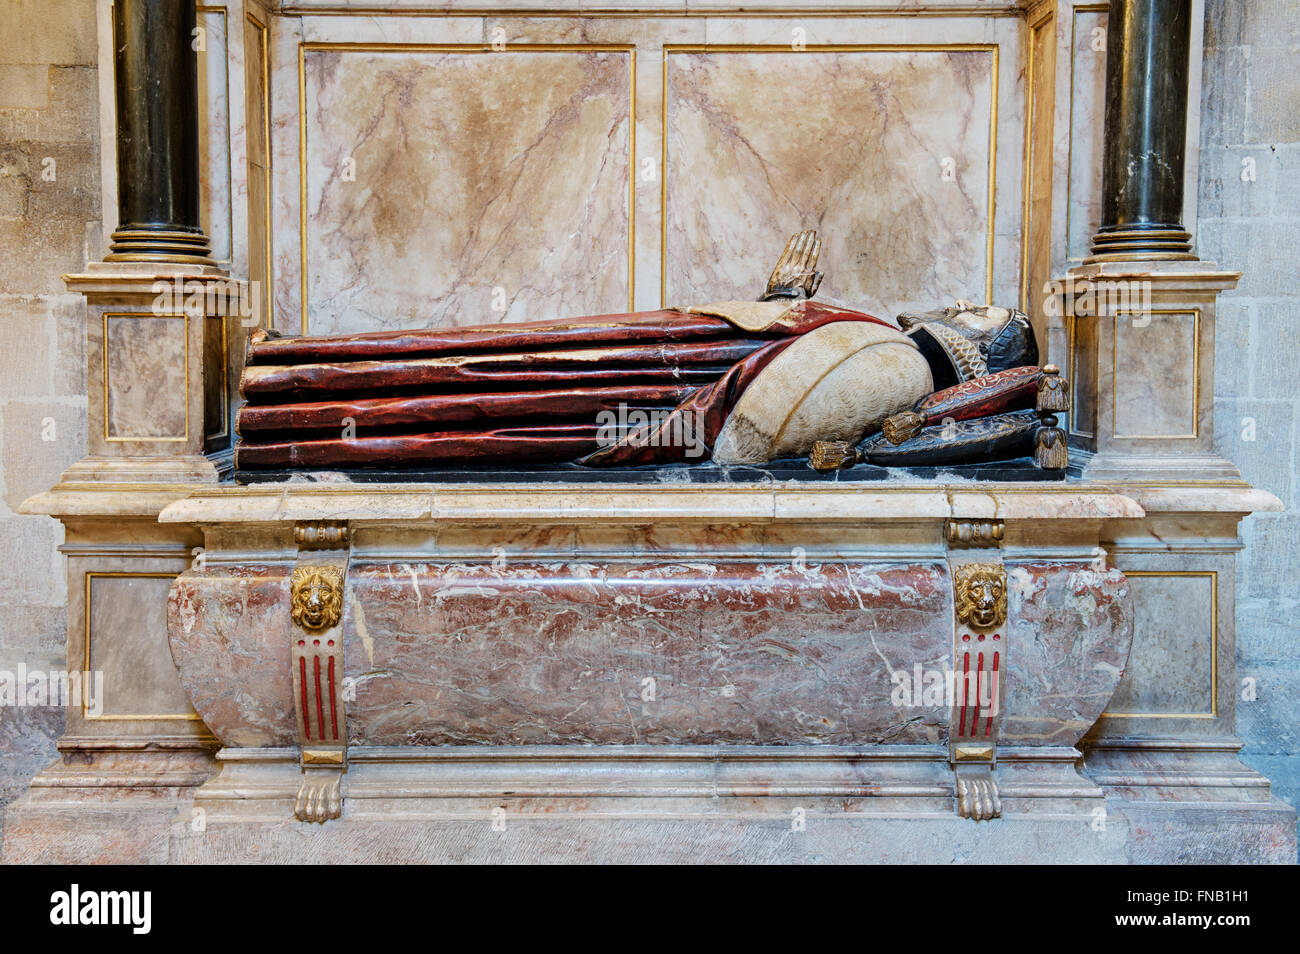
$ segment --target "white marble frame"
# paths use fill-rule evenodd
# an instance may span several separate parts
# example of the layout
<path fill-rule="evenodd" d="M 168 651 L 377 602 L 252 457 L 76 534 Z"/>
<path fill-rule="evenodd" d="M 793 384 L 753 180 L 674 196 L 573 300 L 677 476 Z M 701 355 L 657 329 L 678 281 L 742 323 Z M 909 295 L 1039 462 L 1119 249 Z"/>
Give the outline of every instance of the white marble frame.
<path fill-rule="evenodd" d="M 308 252 L 310 217 L 305 213 L 309 189 L 308 166 L 309 161 L 307 107 L 308 88 L 306 54 L 313 51 L 329 50 L 365 53 L 448 53 L 494 55 L 496 51 L 480 42 L 442 43 L 337 40 L 333 41 L 299 41 L 296 52 L 298 103 L 296 119 L 298 131 L 297 181 L 299 220 L 295 243 L 299 251 L 297 270 L 299 290 L 298 308 L 301 334 L 309 333 L 309 287 L 310 265 Z M 511 43 L 499 52 L 578 53 L 588 52 L 628 54 L 629 59 L 630 115 L 628 163 L 629 167 L 627 256 L 628 270 L 628 309 L 635 308 L 635 198 L 637 49 L 634 44 L 602 43 Z M 282 222 L 280 239 L 290 238 Z M 289 165 L 285 156 L 279 165 Z"/>

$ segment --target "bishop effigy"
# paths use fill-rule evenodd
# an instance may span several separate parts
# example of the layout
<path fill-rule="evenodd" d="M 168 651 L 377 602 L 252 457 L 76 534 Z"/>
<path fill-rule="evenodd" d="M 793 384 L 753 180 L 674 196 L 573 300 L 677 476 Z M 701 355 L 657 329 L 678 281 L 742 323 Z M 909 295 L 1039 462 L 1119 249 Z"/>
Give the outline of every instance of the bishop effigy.
<path fill-rule="evenodd" d="M 759 302 L 731 301 L 646 312 L 460 328 L 277 338 L 260 331 L 250 343 L 240 389 L 247 402 L 238 415 L 237 467 L 242 471 L 575 463 L 596 468 L 677 463 L 755 464 L 808 455 L 821 443 L 855 444 L 886 429 L 875 456 L 888 463 L 955 463 L 1020 456 L 1041 424 L 1031 411 L 1041 377 L 1032 330 L 1021 312 L 965 304 L 926 315 L 903 315 L 899 325 L 856 310 L 812 300 L 822 276 L 816 269 L 821 244 L 812 230 L 791 237 Z M 954 421 L 978 421 L 954 432 Z M 947 432 L 923 430 L 948 422 Z"/>

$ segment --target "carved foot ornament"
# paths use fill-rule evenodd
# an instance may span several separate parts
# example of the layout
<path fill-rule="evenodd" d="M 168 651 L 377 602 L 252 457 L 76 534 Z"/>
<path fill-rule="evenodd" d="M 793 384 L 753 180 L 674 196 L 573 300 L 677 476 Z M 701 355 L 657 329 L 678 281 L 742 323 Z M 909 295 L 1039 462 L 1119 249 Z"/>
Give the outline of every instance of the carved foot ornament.
<path fill-rule="evenodd" d="M 1071 409 L 1067 383 L 1060 375 L 1057 367 L 1049 364 L 1043 367 L 1043 373 L 1038 383 L 1036 410 L 1039 416 L 1039 426 L 1035 438 L 1035 463 L 1042 469 L 1064 469 L 1068 467 L 1068 449 L 1066 432 L 1057 425 L 1056 413 L 1062 413 Z"/>
<path fill-rule="evenodd" d="M 954 766 L 956 781 L 957 803 L 957 813 L 961 817 L 978 821 L 1001 817 L 1001 804 L 996 782 L 993 777 L 991 762 L 968 764 L 958 764 Z"/>
<path fill-rule="evenodd" d="M 295 801 L 294 813 L 297 820 L 320 823 L 340 816 L 342 807 L 341 788 L 341 769 L 337 767 L 331 769 L 304 768 L 304 778 Z"/>
<path fill-rule="evenodd" d="M 343 687 L 343 606 L 348 553 L 324 554 L 317 551 L 348 547 L 348 528 L 321 524 L 295 526 L 295 538 L 301 549 L 291 577 L 290 609 L 293 622 L 291 652 L 294 709 L 298 730 L 303 779 L 293 809 L 298 820 L 318 823 L 340 816 L 342 808 L 341 778 L 347 767 L 347 737 Z"/>

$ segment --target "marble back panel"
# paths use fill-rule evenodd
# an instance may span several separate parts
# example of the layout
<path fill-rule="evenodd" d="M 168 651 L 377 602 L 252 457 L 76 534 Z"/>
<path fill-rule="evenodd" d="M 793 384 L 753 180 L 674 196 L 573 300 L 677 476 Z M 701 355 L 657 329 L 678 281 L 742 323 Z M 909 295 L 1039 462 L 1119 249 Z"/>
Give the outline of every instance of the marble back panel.
<path fill-rule="evenodd" d="M 1141 572 L 1129 571 L 1137 595 L 1137 625 L 1132 653 L 1134 665 L 1117 689 L 1108 711 L 1109 717 L 1211 718 L 1217 715 L 1217 575 L 1212 571 Z"/>
<path fill-rule="evenodd" d="M 960 49 L 824 48 L 796 52 L 786 48 L 670 51 L 666 57 L 666 301 L 751 298 L 784 236 L 814 222 L 825 237 L 823 295 L 891 318 L 902 308 L 926 308 L 957 297 L 986 297 L 992 290 L 992 202 L 997 60 L 995 46 Z"/>
<path fill-rule="evenodd" d="M 274 321 L 283 333 L 321 333 L 524 320 L 641 309 L 757 295 L 789 233 L 816 226 L 826 239 L 824 296 L 887 316 L 961 297 L 1024 304 L 1025 23 L 1015 10 L 985 16 L 947 5 L 926 18 L 884 8 L 866 16 L 639 14 L 611 17 L 562 16 L 544 11 L 497 16 L 278 16 L 272 31 Z"/>
<path fill-rule="evenodd" d="M 195 718 L 176 676 L 168 651 L 157 636 L 165 630 L 164 610 L 172 576 L 162 573 L 86 573 L 87 616 L 84 667 L 104 675 L 101 719 L 188 719 Z"/>
<path fill-rule="evenodd" d="M 187 359 L 189 320 L 187 316 L 119 313 L 106 313 L 102 317 L 104 436 L 105 441 L 184 441 L 188 439 L 188 409 L 189 369 Z"/>
<path fill-rule="evenodd" d="M 474 47 L 409 50 L 376 46 L 359 49 L 309 48 L 303 51 L 306 106 L 306 269 L 307 326 L 313 333 L 519 321 L 560 314 L 626 311 L 630 306 L 629 195 L 633 76 L 631 51 L 570 48 L 493 50 Z"/>

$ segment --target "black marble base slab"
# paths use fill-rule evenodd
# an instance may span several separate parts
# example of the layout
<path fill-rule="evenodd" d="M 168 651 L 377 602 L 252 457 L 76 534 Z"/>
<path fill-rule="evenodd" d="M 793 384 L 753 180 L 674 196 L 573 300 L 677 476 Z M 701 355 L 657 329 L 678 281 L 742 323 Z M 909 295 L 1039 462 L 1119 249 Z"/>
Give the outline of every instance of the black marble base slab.
<path fill-rule="evenodd" d="M 792 481 L 825 482 L 855 482 L 973 480 L 995 482 L 1041 482 L 1066 480 L 1067 471 L 1040 470 L 1029 457 L 1006 461 L 936 467 L 887 468 L 864 463 L 842 471 L 818 472 L 802 460 L 775 461 L 763 467 L 725 466 L 710 463 L 688 466 L 656 466 L 616 468 L 590 468 L 572 464 L 551 465 L 528 468 L 360 469 L 332 471 L 256 470 L 235 470 L 234 478 L 240 484 L 289 481 L 316 483 L 354 482 L 359 483 L 580 483 L 605 484 L 654 483 L 762 483 Z"/>

